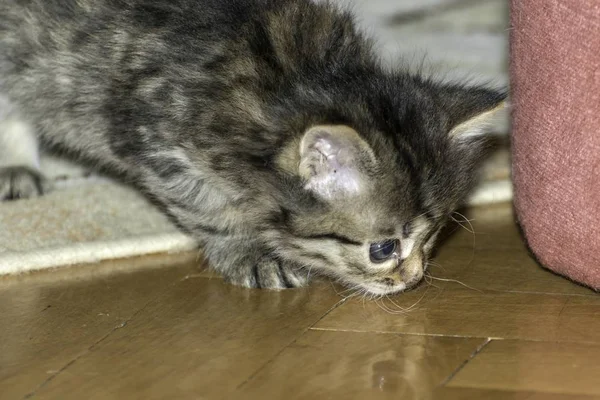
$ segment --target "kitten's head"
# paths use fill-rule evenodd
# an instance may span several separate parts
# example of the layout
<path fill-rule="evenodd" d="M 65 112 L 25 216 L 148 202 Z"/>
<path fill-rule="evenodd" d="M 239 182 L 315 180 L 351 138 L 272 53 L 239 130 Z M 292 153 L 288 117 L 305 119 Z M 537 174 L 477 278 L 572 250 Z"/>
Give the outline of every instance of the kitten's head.
<path fill-rule="evenodd" d="M 314 272 L 334 277 L 345 284 L 378 295 L 398 292 L 415 285 L 421 280 L 439 232 L 453 211 L 463 203 L 476 178 L 477 167 L 488 146 L 491 123 L 506 111 L 504 94 L 489 90 L 447 86 L 441 87 L 421 81 L 418 89 L 412 88 L 409 101 L 390 102 L 391 95 L 383 93 L 359 107 L 364 113 L 353 115 L 348 123 L 311 125 L 294 143 L 290 144 L 279 160 L 279 166 L 300 176 L 304 192 L 298 198 L 300 205 L 286 216 L 286 231 L 280 251 L 282 256 L 299 261 Z M 301 201 L 305 194 L 314 201 Z"/>

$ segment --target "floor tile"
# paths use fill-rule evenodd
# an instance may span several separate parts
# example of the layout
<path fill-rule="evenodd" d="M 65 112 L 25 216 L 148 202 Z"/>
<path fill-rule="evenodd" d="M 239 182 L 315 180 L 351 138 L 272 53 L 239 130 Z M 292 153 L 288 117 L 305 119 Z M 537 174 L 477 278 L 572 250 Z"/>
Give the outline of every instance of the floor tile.
<path fill-rule="evenodd" d="M 599 294 L 591 289 L 575 283 L 542 267 L 528 255 L 525 249 L 479 249 L 475 250 L 449 246 L 441 249 L 427 272 L 432 278 L 432 282 L 436 285 L 451 288 L 460 288 L 464 285 L 481 290 L 487 290 L 538 293 L 598 296 Z M 452 281 L 442 281 L 448 278 Z"/>
<path fill-rule="evenodd" d="M 454 233 L 443 243 L 447 246 L 456 247 L 462 247 L 479 250 L 496 249 L 520 249 L 524 248 L 524 241 L 520 234 L 514 213 L 513 208 L 511 203 L 501 203 L 497 204 L 463 209 L 451 216 L 457 223 L 450 223 L 446 233 Z"/>
<path fill-rule="evenodd" d="M 225 284 L 219 279 L 188 278 L 182 281 L 147 306 L 121 329 L 115 331 L 74 364 L 63 371 L 36 394 L 41 398 L 72 399 L 138 398 L 149 399 L 176 398 L 217 398 L 225 396 L 243 382 L 255 371 L 297 338 L 340 300 L 329 284 L 317 285 L 307 289 L 275 291 L 242 289 Z"/>
<path fill-rule="evenodd" d="M 484 343 L 485 339 L 446 338 L 406 335 L 316 331 L 309 331 L 286 349 L 236 392 L 237 398 L 252 399 L 357 399 L 379 398 L 424 399 L 430 398 L 431 391 L 446 379 Z"/>
<path fill-rule="evenodd" d="M 600 344 L 600 296 L 539 295 L 526 293 L 482 292 L 466 289 L 449 289 L 430 287 L 422 287 L 417 290 L 376 302 L 353 297 L 329 314 L 318 323 L 315 328 L 335 330 L 389 332 L 437 335 L 502 338 L 559 341 L 567 341 Z"/>
<path fill-rule="evenodd" d="M 577 284 L 542 267 L 533 259 L 526 247 L 515 223 L 511 204 L 499 204 L 493 206 L 473 208 L 462 213 L 470 221 L 470 225 L 462 222 L 466 229 L 453 224 L 448 229 L 438 248 L 437 254 L 429 271 L 432 276 L 437 278 L 457 280 L 471 287 L 483 290 L 491 290 L 542 293 L 598 295 L 593 290 Z M 435 285 L 451 287 L 460 287 L 459 283 L 434 280 Z M 455 215 L 456 219 L 464 221 L 463 216 Z M 475 232 L 471 233 L 467 229 Z"/>
<path fill-rule="evenodd" d="M 598 361 L 600 357 L 600 345 L 569 343 L 513 341 L 493 341 L 483 348 L 481 352 L 461 369 L 447 385 L 453 387 L 468 387 L 494 389 L 517 390 L 557 393 L 591 395 L 600 395 L 600 365 Z"/>
<path fill-rule="evenodd" d="M 128 321 L 132 316 L 163 291 L 170 284 L 177 281 L 195 269 L 191 265 L 177 266 L 182 257 L 147 256 L 143 260 L 135 259 L 124 261 L 105 262 L 101 265 L 82 266 L 0 279 L 0 374 L 0 397 L 8 399 L 19 398 L 33 391 L 46 380 L 51 378 L 72 361 L 87 352 L 89 348 Z M 124 272 L 127 266 L 131 267 L 135 272 Z"/>
<path fill-rule="evenodd" d="M 432 397 L 433 399 L 454 400 L 597 400 L 598 396 L 549 393 L 541 392 L 519 391 L 492 390 L 488 389 L 456 388 L 457 387 L 442 387 L 435 390 Z"/>
<path fill-rule="evenodd" d="M 194 254 L 148 257 L 0 279 L 0 398 L 20 398 L 35 390 L 35 398 L 50 399 L 163 398 L 324 398 L 481 399 L 588 400 L 596 396 L 587 373 L 599 374 L 589 359 L 598 359 L 600 343 L 600 296 L 538 267 L 525 250 L 512 219 L 510 207 L 496 207 L 465 212 L 480 233 L 485 228 L 489 236 L 477 241 L 474 256 L 467 231 L 456 232 L 440 249 L 432 274 L 443 279 L 456 279 L 479 290 L 468 289 L 455 282 L 435 280 L 409 292 L 376 302 L 356 297 L 339 304 L 341 298 L 328 282 L 316 283 L 305 289 L 279 292 L 240 289 L 225 284 Z M 510 340 L 489 343 L 469 361 L 471 354 L 490 337 Z M 546 370 L 553 384 L 546 384 Z M 450 387 L 438 387 L 449 379 Z"/>

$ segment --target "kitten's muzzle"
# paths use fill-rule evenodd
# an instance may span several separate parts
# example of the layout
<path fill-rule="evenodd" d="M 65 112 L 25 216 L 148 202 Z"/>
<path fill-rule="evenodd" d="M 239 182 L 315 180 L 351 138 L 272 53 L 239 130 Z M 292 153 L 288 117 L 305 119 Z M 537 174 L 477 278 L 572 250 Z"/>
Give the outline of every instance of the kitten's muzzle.
<path fill-rule="evenodd" d="M 397 260 L 397 264 L 389 275 L 379 280 L 380 283 L 386 285 L 389 289 L 389 293 L 394 293 L 414 287 L 422 280 L 424 273 L 424 257 L 422 252 L 416 251 L 402 261 L 399 257 Z"/>

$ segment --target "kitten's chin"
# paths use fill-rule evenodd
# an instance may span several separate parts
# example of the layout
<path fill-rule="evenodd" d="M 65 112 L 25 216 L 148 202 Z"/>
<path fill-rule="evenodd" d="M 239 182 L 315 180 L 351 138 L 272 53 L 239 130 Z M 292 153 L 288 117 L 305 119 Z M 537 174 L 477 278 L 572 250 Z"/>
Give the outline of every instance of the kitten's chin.
<path fill-rule="evenodd" d="M 403 282 L 398 283 L 393 285 L 389 285 L 375 282 L 374 283 L 364 284 L 361 286 L 368 291 L 368 293 L 372 294 L 376 296 L 382 296 L 387 295 L 394 294 L 407 290 L 407 285 Z"/>

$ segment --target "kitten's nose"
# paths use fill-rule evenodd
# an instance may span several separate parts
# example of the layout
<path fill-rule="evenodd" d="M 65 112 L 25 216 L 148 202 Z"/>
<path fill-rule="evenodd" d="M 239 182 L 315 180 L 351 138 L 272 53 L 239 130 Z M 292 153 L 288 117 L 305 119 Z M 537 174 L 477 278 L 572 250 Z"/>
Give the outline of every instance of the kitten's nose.
<path fill-rule="evenodd" d="M 414 277 L 410 279 L 405 281 L 406 286 L 407 288 L 411 288 L 418 284 L 422 279 L 423 275 L 421 273 L 420 275 L 414 276 Z"/>
<path fill-rule="evenodd" d="M 415 285 L 421 281 L 424 275 L 422 268 L 417 269 L 413 269 L 407 268 L 402 271 L 401 276 L 407 287 L 411 287 Z"/>

